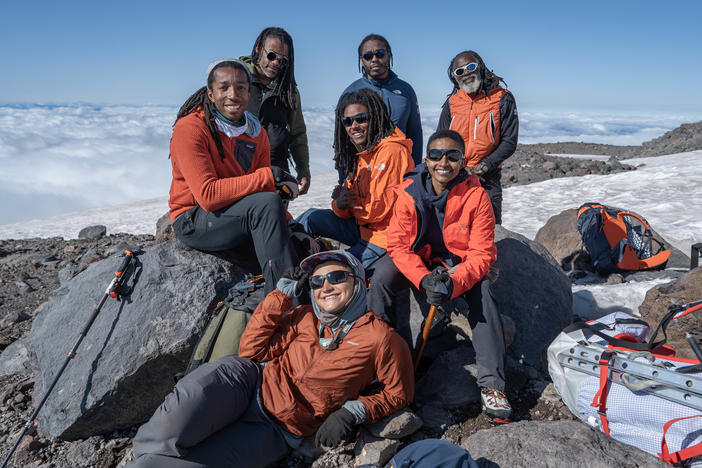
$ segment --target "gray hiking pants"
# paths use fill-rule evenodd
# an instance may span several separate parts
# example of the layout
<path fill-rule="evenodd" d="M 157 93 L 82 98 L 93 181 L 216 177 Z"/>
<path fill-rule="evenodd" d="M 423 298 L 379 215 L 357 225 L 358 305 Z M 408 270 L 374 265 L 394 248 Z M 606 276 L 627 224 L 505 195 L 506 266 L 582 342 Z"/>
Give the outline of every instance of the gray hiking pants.
<path fill-rule="evenodd" d="M 180 380 L 148 422 L 140 427 L 133 441 L 135 460 L 127 466 L 137 468 L 266 467 L 287 454 L 288 448 L 281 428 L 264 413 L 259 395 L 261 368 L 249 359 L 233 356 L 227 356 L 213 363 L 204 364 Z"/>
<path fill-rule="evenodd" d="M 265 280 L 265 290 L 266 294 L 274 289 L 280 276 L 289 268 L 297 264 L 295 252 L 289 236 L 285 214 L 280 197 L 274 192 L 259 192 L 248 195 L 229 206 L 213 212 L 208 212 L 198 206 L 180 214 L 172 224 L 177 239 L 190 248 L 211 252 L 222 251 L 236 248 L 244 254 L 251 254 L 251 243 Z"/>
<path fill-rule="evenodd" d="M 490 280 L 484 278 L 462 296 L 469 306 L 468 320 L 472 331 L 472 343 L 476 353 L 477 375 L 477 384 L 482 387 L 489 387 L 504 391 L 505 387 L 504 369 L 506 353 L 502 323 L 498 310 L 489 288 Z M 412 287 L 412 283 L 397 269 L 390 256 L 386 255 L 377 262 L 375 271 L 370 281 L 370 288 L 367 298 L 367 307 L 381 317 L 388 318 L 393 327 L 405 329 L 409 328 L 409 307 L 397 311 L 392 308 L 399 293 Z M 412 342 L 409 349 L 413 349 Z"/>

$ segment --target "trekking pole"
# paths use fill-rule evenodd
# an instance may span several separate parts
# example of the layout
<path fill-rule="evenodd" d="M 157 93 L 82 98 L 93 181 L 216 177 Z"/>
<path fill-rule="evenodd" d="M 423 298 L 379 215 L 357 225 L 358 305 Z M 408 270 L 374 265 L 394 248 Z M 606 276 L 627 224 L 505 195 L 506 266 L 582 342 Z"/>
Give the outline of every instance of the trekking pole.
<path fill-rule="evenodd" d="M 423 329 L 421 342 L 418 351 L 415 361 L 414 365 L 414 369 L 416 372 L 424 348 L 427 341 L 437 308 L 437 305 L 432 305 L 429 310 L 427 318 Z"/>
<path fill-rule="evenodd" d="M 67 354 L 66 358 L 42 399 L 32 413 L 12 447 L 0 466 L 0 468 L 5 468 L 8 462 L 20 443 L 22 439 L 31 426 L 33 422 L 49 396 L 69 362 L 74 356 L 80 344 L 109 296 L 118 300 L 122 293 L 122 284 L 125 274 L 131 263 L 135 259 L 134 252 L 127 250 L 123 251 L 124 258 L 119 268 L 115 273 L 114 277 L 111 281 L 97 307 L 93 310 L 92 314 L 80 334 L 76 342 L 72 348 Z"/>

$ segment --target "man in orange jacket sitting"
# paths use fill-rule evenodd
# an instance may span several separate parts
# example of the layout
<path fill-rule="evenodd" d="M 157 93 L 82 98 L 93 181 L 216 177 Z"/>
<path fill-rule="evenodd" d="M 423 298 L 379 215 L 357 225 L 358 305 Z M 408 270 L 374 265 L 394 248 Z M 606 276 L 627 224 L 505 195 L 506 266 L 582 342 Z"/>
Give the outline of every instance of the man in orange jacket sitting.
<path fill-rule="evenodd" d="M 392 123 L 384 102 L 375 92 L 366 88 L 344 94 L 337 105 L 334 144 L 336 168 L 345 172 L 345 181 L 332 192 L 332 209 L 309 209 L 297 219 L 309 234 L 331 238 L 350 246 L 349 252 L 361 260 L 367 272 L 372 270 L 376 261 L 386 253 L 386 232 L 396 195 L 392 188 L 401 182 L 403 175 L 414 167 L 412 156 L 412 141 Z"/>
<path fill-rule="evenodd" d="M 459 133 L 449 130 L 435 132 L 429 139 L 425 162 L 406 175 L 402 184 L 396 188 L 397 196 L 388 230 L 388 255 L 377 262 L 370 288 L 368 307 L 377 314 L 389 316 L 393 325 L 407 321 L 408 317 L 397 317 L 393 310 L 393 303 L 399 292 L 412 286 L 426 293 L 427 303 L 438 306 L 462 295 L 470 307 L 468 319 L 473 332 L 472 337 L 478 369 L 477 383 L 481 388 L 481 399 L 487 416 L 495 423 L 509 422 L 511 407 L 505 395 L 504 363 L 506 354 L 502 324 L 496 305 L 490 293 L 490 282 L 486 276 L 497 255 L 494 239 L 495 220 L 489 197 L 475 176 L 469 174 L 464 167 L 464 141 Z"/>

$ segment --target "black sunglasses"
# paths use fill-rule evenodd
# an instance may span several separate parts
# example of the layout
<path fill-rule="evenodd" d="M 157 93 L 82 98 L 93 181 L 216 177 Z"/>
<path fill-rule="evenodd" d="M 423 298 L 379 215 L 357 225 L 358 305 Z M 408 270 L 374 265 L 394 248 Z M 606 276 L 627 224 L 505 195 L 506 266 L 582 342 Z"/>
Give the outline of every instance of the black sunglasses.
<path fill-rule="evenodd" d="M 387 53 L 385 49 L 379 49 L 375 51 L 370 51 L 363 54 L 362 53 L 362 58 L 367 61 L 371 61 L 374 56 L 378 58 L 383 58 L 386 54 Z"/>
<path fill-rule="evenodd" d="M 346 117 L 342 117 L 341 120 L 342 124 L 346 127 L 352 127 L 354 120 L 359 124 L 363 124 L 369 121 L 369 116 L 367 112 L 363 112 L 352 116 Z"/>
<path fill-rule="evenodd" d="M 284 56 L 276 53 L 276 52 L 268 50 L 264 50 L 266 53 L 266 58 L 270 61 L 278 60 L 281 64 L 283 66 L 287 66 L 288 61 L 287 57 Z"/>
<path fill-rule="evenodd" d="M 311 289 L 319 289 L 323 287 L 325 279 L 332 285 L 343 283 L 350 277 L 356 278 L 357 276 L 350 272 L 343 270 L 336 270 L 328 273 L 324 275 L 318 275 L 309 277 L 309 284 Z"/>
<path fill-rule="evenodd" d="M 449 161 L 454 162 L 458 162 L 462 160 L 464 156 L 460 150 L 456 149 L 452 149 L 444 150 L 435 148 L 429 150 L 427 154 L 427 159 L 431 161 L 436 162 L 440 161 L 445 155 Z"/>

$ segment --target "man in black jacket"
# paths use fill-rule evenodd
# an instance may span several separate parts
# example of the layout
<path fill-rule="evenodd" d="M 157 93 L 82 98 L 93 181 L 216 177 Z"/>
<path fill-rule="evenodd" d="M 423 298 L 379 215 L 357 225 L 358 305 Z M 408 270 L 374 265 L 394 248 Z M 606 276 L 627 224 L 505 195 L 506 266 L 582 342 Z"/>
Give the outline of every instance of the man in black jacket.
<path fill-rule="evenodd" d="M 297 175 L 300 196 L 308 192 L 311 179 L 309 167 L 309 153 L 305 122 L 302 112 L 300 94 L 297 88 L 294 76 L 294 50 L 292 38 L 283 28 L 269 27 L 261 32 L 255 42 L 250 56 L 239 57 L 248 67 L 252 76 L 252 80 L 248 111 L 258 117 L 269 138 L 271 149 L 271 165 L 279 167 L 285 171 L 290 173 L 289 160 L 292 157 Z"/>

